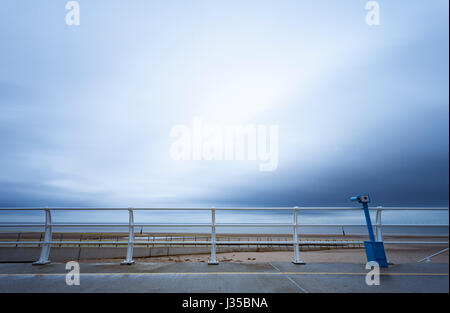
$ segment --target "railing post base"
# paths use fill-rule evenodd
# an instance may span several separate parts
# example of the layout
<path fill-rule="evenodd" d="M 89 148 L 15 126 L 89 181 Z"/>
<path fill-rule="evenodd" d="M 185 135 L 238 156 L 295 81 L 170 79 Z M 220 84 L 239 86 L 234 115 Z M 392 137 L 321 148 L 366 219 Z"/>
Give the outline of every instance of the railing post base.
<path fill-rule="evenodd" d="M 209 260 L 208 263 L 208 265 L 219 265 L 219 262 L 216 260 Z"/>
<path fill-rule="evenodd" d="M 292 263 L 298 265 L 305 265 L 306 263 L 305 262 L 301 260 L 297 261 L 296 260 L 292 260 Z"/>
<path fill-rule="evenodd" d="M 32 263 L 32 265 L 38 265 L 36 266 L 42 265 L 46 265 L 51 263 L 51 261 L 49 260 L 45 261 L 37 261 Z"/>
<path fill-rule="evenodd" d="M 132 260 L 130 261 L 125 261 L 127 260 L 123 261 L 119 264 L 122 265 L 132 265 L 136 262 Z"/>

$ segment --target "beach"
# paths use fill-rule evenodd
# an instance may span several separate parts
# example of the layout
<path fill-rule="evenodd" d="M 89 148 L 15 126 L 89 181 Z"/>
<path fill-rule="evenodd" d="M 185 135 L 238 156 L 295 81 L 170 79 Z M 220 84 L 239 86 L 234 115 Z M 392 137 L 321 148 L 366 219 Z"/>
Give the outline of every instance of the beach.
<path fill-rule="evenodd" d="M 302 260 L 307 263 L 366 263 L 366 258 L 364 249 L 325 249 L 316 251 L 302 251 L 301 256 Z M 293 255 L 291 251 L 267 251 L 265 252 L 236 252 L 218 253 L 217 258 L 219 262 L 232 262 L 243 263 L 266 262 L 291 262 Z M 423 258 L 442 250 L 440 246 L 427 247 L 415 245 L 406 247 L 395 245 L 386 248 L 386 253 L 389 261 L 395 264 L 401 264 L 414 263 Z M 207 262 L 209 258 L 209 254 L 194 254 L 192 255 L 170 256 L 163 257 L 143 258 L 136 259 L 137 262 Z M 446 252 L 437 256 L 432 259 L 432 263 L 449 263 L 449 253 Z"/>
<path fill-rule="evenodd" d="M 164 233 L 135 234 L 134 261 L 139 262 L 208 262 L 210 254 L 210 245 L 199 243 L 211 241 L 208 235 Z M 52 248 L 50 258 L 57 262 L 75 260 L 82 262 L 120 262 L 125 256 L 127 244 L 127 235 L 122 233 L 96 233 L 86 234 L 64 233 L 54 233 Z M 221 234 L 217 236 L 217 242 L 225 241 L 244 242 L 240 244 L 219 244 L 217 248 L 217 258 L 219 262 L 249 263 L 260 262 L 291 262 L 293 255 L 292 245 L 281 244 L 285 241 L 292 241 L 292 235 Z M 364 263 L 366 259 L 362 241 L 367 240 L 367 236 L 355 235 L 340 236 L 332 235 L 319 235 L 312 234 L 299 236 L 302 261 L 317 263 Z M 448 236 L 435 236 L 387 235 L 384 238 L 387 257 L 390 262 L 399 264 L 416 262 L 433 254 L 447 247 Z M 40 249 L 39 244 L 11 244 L 0 247 L 0 261 L 4 262 L 25 261 L 34 261 L 39 257 Z M 2 240 L 38 241 L 43 238 L 41 233 L 4 234 Z M 389 242 L 400 242 L 417 242 L 425 241 L 442 242 L 442 244 L 431 245 L 427 244 L 389 244 Z M 433 258 L 432 262 L 448 263 L 449 257 L 447 252 Z M 243 244 L 247 241 L 273 242 L 273 245 L 261 244 Z M 152 244 L 156 240 L 173 241 L 173 244 Z M 88 244 L 94 240 L 102 242 L 98 244 Z M 111 243 L 118 240 L 122 243 Z M 195 242 L 189 245 L 188 241 Z M 280 240 L 280 244 L 275 243 Z"/>

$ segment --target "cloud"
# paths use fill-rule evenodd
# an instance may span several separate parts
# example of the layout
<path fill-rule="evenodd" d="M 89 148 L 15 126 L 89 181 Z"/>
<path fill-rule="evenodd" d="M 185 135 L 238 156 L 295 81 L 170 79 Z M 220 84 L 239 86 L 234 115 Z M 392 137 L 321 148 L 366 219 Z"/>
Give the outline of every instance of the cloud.
<path fill-rule="evenodd" d="M 42 3 L 38 15 L 9 1 L 7 10 L 0 13 L 0 39 L 9 48 L 0 51 L 0 205 L 105 205 L 110 206 L 313 205 L 346 205 L 350 194 L 371 191 L 376 202 L 383 205 L 448 205 L 448 26 L 448 2 L 442 1 L 432 6 L 417 0 L 408 6 L 382 2 L 381 27 L 368 27 L 364 22 L 364 6 L 330 1 L 323 6 L 295 1 L 271 2 L 198 2 L 188 5 L 180 0 L 171 4 L 138 1 L 133 5 L 120 2 L 105 6 L 103 1 L 82 3 L 80 28 L 68 28 L 55 3 Z M 176 162 L 170 159 L 170 129 L 176 124 L 189 124 L 195 115 L 212 122 L 278 125 L 280 146 L 278 170 L 271 173 L 260 173 L 256 162 Z"/>

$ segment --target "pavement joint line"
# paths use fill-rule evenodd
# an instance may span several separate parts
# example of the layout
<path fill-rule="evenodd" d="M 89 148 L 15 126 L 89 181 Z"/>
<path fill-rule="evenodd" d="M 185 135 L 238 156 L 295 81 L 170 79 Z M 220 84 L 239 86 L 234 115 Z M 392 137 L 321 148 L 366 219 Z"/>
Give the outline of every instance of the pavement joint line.
<path fill-rule="evenodd" d="M 291 275 L 335 275 L 358 276 L 364 276 L 368 273 L 356 273 L 334 272 L 175 272 L 153 273 L 121 273 L 80 273 L 81 276 L 115 276 L 119 275 L 124 276 L 151 276 L 174 275 L 270 275 L 276 276 Z M 37 276 L 35 277 L 58 276 L 64 276 L 68 273 L 0 273 L 0 277 Z M 380 273 L 381 276 L 449 276 L 449 273 Z"/>
<path fill-rule="evenodd" d="M 310 293 L 307 290 L 302 287 L 296 282 L 288 275 L 285 275 L 286 278 L 296 287 L 301 291 L 304 293 Z M 279 272 L 281 272 L 282 271 L 277 268 L 279 267 L 277 267 L 270 262 L 269 263 L 270 265 Z"/>

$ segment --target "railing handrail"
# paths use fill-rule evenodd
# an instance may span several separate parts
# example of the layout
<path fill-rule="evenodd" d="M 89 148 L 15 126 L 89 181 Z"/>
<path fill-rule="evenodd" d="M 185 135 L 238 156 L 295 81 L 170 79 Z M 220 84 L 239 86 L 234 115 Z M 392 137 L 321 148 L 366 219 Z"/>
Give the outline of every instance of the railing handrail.
<path fill-rule="evenodd" d="M 201 208 L 197 207 L 189 208 L 157 208 L 159 207 L 147 208 L 140 207 L 132 208 L 120 208 L 86 207 L 0 207 L 0 211 L 18 211 L 35 210 L 40 211 L 48 209 L 54 211 L 78 210 L 79 211 L 99 211 L 103 210 L 116 211 L 127 211 L 131 209 L 134 211 L 167 211 L 171 210 L 175 211 L 186 210 L 186 211 L 193 210 L 210 211 L 212 208 Z M 449 207 L 391 207 L 378 206 L 374 207 L 369 207 L 369 210 L 393 211 L 400 210 L 411 210 L 434 211 L 449 211 Z M 219 207 L 214 209 L 217 211 L 240 210 L 250 210 L 263 211 L 267 210 L 276 211 L 290 211 L 294 210 L 293 207 Z M 347 210 L 351 211 L 358 210 L 363 210 L 359 207 L 298 207 L 298 211 L 312 210 L 310 211 L 329 210 Z"/>
<path fill-rule="evenodd" d="M 216 223 L 215 227 L 291 227 L 294 225 L 287 223 Z M 91 223 L 80 224 L 60 223 L 53 223 L 48 224 L 55 227 L 128 227 L 130 224 L 118 223 L 103 223 L 99 224 Z M 209 223 L 195 224 L 192 223 L 188 224 L 181 224 L 175 223 L 171 224 L 157 223 L 135 223 L 134 227 L 210 227 L 213 225 Z M 374 224 L 374 228 L 378 226 L 387 227 L 449 227 L 449 224 L 384 224 L 380 225 Z M 320 224 L 316 223 L 312 224 L 304 224 L 300 223 L 295 226 L 298 227 L 366 227 L 366 224 Z M 0 227 L 42 227 L 46 225 L 44 223 L 36 224 L 26 224 L 0 223 Z"/>

